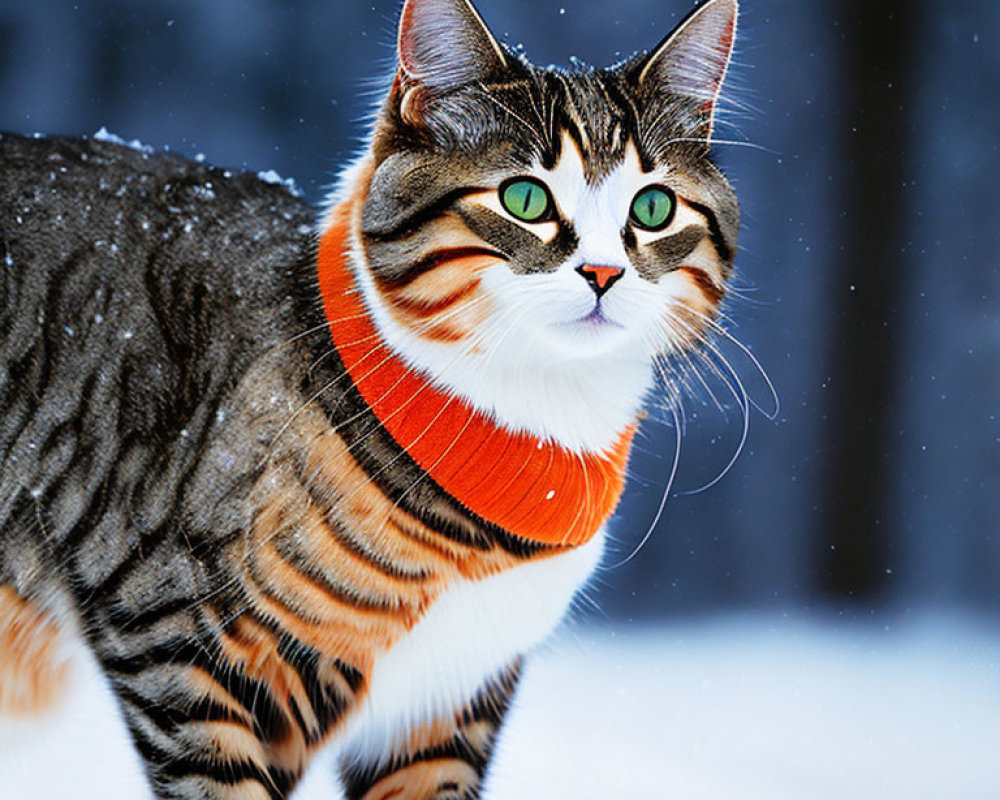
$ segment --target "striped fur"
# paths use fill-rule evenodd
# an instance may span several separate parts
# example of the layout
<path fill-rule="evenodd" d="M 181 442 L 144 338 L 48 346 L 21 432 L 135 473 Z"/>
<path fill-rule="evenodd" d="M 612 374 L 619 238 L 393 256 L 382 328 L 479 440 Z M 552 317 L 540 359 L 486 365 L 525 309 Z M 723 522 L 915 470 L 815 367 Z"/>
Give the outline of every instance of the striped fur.
<path fill-rule="evenodd" d="M 103 142 L 0 136 L 0 465 L 0 713 L 40 714 L 56 705 L 64 676 L 61 641 L 72 635 L 86 640 L 111 683 L 158 798 L 286 798 L 318 749 L 333 738 L 341 743 L 341 775 L 348 800 L 468 800 L 477 797 L 525 655 L 555 626 L 601 557 L 604 525 L 622 490 L 628 447 L 658 358 L 699 346 L 722 301 L 736 246 L 738 210 L 732 191 L 708 158 L 713 112 L 735 32 L 736 0 L 706 2 L 660 47 L 607 70 L 540 70 L 495 41 L 467 0 L 407 0 L 400 23 L 399 70 L 365 152 L 334 198 L 316 239 L 312 210 L 285 190 L 257 178 Z M 501 202 L 500 187 L 521 177 L 543 182 L 552 204 L 536 223 L 519 219 Z M 632 199 L 648 185 L 667 186 L 677 203 L 668 225 L 648 230 L 629 217 Z M 598 293 L 585 278 L 588 266 L 617 276 Z"/>

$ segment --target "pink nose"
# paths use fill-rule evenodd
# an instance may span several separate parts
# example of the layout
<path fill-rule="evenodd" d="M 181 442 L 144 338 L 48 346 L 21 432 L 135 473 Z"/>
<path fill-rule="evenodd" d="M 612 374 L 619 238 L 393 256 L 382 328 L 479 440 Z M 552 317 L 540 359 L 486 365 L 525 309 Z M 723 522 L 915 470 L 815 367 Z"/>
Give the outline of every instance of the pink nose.
<path fill-rule="evenodd" d="M 599 298 L 612 287 L 615 282 L 621 278 L 625 271 L 623 268 L 616 267 L 584 264 L 575 269 L 588 283 Z"/>

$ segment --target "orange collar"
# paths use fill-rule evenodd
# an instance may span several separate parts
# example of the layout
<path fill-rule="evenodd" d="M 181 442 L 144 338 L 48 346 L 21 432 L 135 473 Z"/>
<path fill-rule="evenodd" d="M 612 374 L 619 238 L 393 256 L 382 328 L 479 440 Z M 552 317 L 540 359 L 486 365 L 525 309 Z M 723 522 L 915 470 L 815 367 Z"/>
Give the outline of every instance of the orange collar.
<path fill-rule="evenodd" d="M 385 343 L 371 320 L 346 258 L 350 227 L 349 203 L 336 208 L 331 226 L 320 240 L 318 263 L 319 286 L 331 335 L 342 361 L 360 394 L 400 447 L 448 493 L 476 515 L 524 539 L 551 545 L 580 545 L 590 540 L 613 512 L 623 489 L 626 465 L 635 426 L 626 429 L 608 454 L 576 453 L 528 434 L 509 431 L 464 401 L 433 386 L 428 379 L 405 364 Z"/>

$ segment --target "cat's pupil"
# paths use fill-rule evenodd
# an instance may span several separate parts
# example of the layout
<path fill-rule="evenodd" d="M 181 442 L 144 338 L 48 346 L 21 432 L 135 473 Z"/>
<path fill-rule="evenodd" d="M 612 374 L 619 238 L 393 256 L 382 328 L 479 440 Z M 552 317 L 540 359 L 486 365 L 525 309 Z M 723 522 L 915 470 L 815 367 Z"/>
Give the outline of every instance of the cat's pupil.
<path fill-rule="evenodd" d="M 533 197 L 534 188 L 529 186 L 525 194 L 525 198 L 523 204 L 522 213 L 527 215 L 531 203 L 532 195 Z"/>

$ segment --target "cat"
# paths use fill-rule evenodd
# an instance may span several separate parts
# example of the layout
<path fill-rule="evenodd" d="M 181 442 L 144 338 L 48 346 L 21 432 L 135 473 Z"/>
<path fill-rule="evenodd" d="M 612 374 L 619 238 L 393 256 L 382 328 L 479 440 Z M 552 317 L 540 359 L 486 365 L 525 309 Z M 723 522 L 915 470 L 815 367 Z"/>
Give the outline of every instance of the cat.
<path fill-rule="evenodd" d="M 0 713 L 33 715 L 57 704 L 63 680 L 62 641 L 82 636 L 108 678 L 157 798 L 285 798 L 317 750 L 332 739 L 339 743 L 341 784 L 348 800 L 457 800 L 477 797 L 526 654 L 553 630 L 602 557 L 604 527 L 622 492 L 631 443 L 663 356 L 696 350 L 717 318 L 736 250 L 740 211 L 733 190 L 711 160 L 710 140 L 736 31 L 737 0 L 708 0 L 655 48 L 609 68 L 540 69 L 495 39 L 468 0 L 405 0 L 398 29 L 398 69 L 362 155 L 345 173 L 321 217 L 284 187 L 244 174 L 101 140 L 0 137 L 0 310 Z"/>

